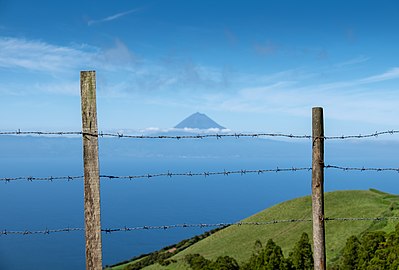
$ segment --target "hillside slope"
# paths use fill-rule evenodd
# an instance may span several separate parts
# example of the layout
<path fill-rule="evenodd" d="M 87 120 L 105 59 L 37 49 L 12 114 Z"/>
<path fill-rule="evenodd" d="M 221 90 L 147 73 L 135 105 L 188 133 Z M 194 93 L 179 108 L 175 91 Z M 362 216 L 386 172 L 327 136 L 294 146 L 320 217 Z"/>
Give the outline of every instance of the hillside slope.
<path fill-rule="evenodd" d="M 232 256 L 240 263 L 246 261 L 252 253 L 254 244 L 257 239 L 264 243 L 271 238 L 281 246 L 286 256 L 299 238 L 302 232 L 312 233 L 311 222 L 293 222 L 254 226 L 250 225 L 240 226 L 233 226 L 223 229 L 191 246 L 173 257 L 177 262 L 165 267 L 156 264 L 143 269 L 188 269 L 182 259 L 188 254 L 198 253 L 209 259 L 214 259 L 222 255 Z M 366 191 L 338 191 L 325 194 L 325 216 L 331 218 L 346 217 L 357 218 L 366 217 L 399 216 L 399 197 L 397 196 L 375 190 Z M 392 231 L 396 223 L 392 221 L 326 221 L 326 237 L 327 263 L 332 262 L 337 256 L 345 244 L 346 239 L 352 235 L 358 235 L 365 231 L 374 230 Z M 254 215 L 244 220 L 246 222 L 258 222 L 274 220 L 305 219 L 311 219 L 311 196 L 306 196 L 281 203 Z"/>

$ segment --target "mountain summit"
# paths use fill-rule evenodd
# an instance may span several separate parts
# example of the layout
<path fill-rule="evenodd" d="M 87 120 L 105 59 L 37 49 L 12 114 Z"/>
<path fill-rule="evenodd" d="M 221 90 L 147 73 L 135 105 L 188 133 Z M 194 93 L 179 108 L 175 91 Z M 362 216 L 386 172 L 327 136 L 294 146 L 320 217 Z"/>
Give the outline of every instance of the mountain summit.
<path fill-rule="evenodd" d="M 175 128 L 183 129 L 186 128 L 207 129 L 216 128 L 221 129 L 225 129 L 225 127 L 221 126 L 214 121 L 206 115 L 198 112 L 191 115 L 182 121 L 177 125 L 176 124 Z"/>

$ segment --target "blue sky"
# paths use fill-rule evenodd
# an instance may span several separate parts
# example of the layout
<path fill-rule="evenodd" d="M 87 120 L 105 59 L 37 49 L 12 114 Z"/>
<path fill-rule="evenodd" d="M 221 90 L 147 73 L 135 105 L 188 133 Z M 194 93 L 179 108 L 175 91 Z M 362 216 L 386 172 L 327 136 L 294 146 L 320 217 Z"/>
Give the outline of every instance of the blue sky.
<path fill-rule="evenodd" d="M 208 115 L 220 124 L 235 131 L 264 131 L 310 134 L 312 106 L 324 106 L 326 120 L 326 133 L 333 135 L 371 132 L 388 129 L 398 129 L 399 101 L 399 1 L 226 1 L 221 0 L 181 1 L 123 1 L 48 1 L 0 0 L 0 98 L 1 130 L 29 129 L 52 130 L 80 130 L 79 70 L 97 70 L 98 112 L 100 129 L 143 129 L 151 127 L 170 128 L 192 113 L 199 111 Z"/>

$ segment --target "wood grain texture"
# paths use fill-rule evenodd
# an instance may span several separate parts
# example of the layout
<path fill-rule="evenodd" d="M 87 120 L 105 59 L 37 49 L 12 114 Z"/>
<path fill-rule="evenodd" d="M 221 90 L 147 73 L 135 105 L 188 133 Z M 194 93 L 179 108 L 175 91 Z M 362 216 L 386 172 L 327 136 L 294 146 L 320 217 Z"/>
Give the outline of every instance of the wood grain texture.
<path fill-rule="evenodd" d="M 321 270 L 326 269 L 325 237 L 324 210 L 324 132 L 323 109 L 318 107 L 312 109 L 312 136 L 313 140 L 312 153 L 312 209 L 313 231 L 314 257 L 314 269 Z"/>
<path fill-rule="evenodd" d="M 98 135 L 96 104 L 96 82 L 95 71 L 81 71 L 80 77 L 81 89 L 82 126 L 82 130 L 84 169 L 84 205 L 85 227 L 86 251 L 86 270 L 102 270 L 102 253 L 101 232 L 100 209 L 100 187 L 99 168 L 98 145 Z"/>

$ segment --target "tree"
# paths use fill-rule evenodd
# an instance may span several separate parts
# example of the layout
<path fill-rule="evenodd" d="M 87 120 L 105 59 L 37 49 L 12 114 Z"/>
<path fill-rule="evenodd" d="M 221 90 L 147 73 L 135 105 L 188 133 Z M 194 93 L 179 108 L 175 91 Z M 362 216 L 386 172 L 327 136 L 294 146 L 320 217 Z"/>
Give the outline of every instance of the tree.
<path fill-rule="evenodd" d="M 313 254 L 312 252 L 311 245 L 309 242 L 309 238 L 307 234 L 306 233 L 302 233 L 300 240 L 296 243 L 294 247 L 293 252 L 290 253 L 289 258 L 290 262 L 291 262 L 294 269 L 309 270 L 314 268 Z"/>
<path fill-rule="evenodd" d="M 185 256 L 185 260 L 193 270 L 212 269 L 210 268 L 211 264 L 211 261 L 208 260 L 203 257 L 202 255 L 198 254 L 189 254 Z"/>
<path fill-rule="evenodd" d="M 260 240 L 258 238 L 255 242 L 253 249 L 254 251 L 252 252 L 256 255 L 259 255 L 260 251 L 261 253 L 262 248 L 262 244 Z"/>
<path fill-rule="evenodd" d="M 259 270 L 267 270 L 286 269 L 285 260 L 281 248 L 277 245 L 275 243 L 272 239 L 269 239 L 265 247 L 260 251 L 258 255 L 254 254 L 251 257 L 248 263 L 243 267 L 244 269 Z"/>
<path fill-rule="evenodd" d="M 362 255 L 362 247 L 361 243 L 357 237 L 355 236 L 351 236 L 347 241 L 345 246 L 343 250 L 343 253 L 341 258 L 340 269 L 345 270 L 351 270 L 360 269 L 359 266 L 359 260 Z"/>
<path fill-rule="evenodd" d="M 358 269 L 367 269 L 373 259 L 376 255 L 377 251 L 382 245 L 385 241 L 386 236 L 385 232 L 367 232 L 362 235 L 360 240 L 362 249 L 359 258 L 359 262 Z M 378 264 L 380 266 L 382 262 L 377 258 L 373 260 L 374 265 Z M 382 260 L 385 261 L 385 259 Z"/>
<path fill-rule="evenodd" d="M 385 237 L 385 241 L 380 241 L 377 248 L 375 250 L 374 255 L 369 262 L 366 269 L 395 269 L 395 270 L 399 268 L 399 223 L 396 227 L 395 231 L 390 233 L 389 235 Z"/>
<path fill-rule="evenodd" d="M 227 256 L 220 256 L 213 262 L 209 260 L 208 260 L 201 255 L 199 254 L 190 254 L 185 256 L 185 260 L 193 270 L 239 270 L 239 266 L 237 262 L 234 258 Z"/>
<path fill-rule="evenodd" d="M 219 256 L 215 262 L 213 264 L 212 262 L 213 268 L 211 269 L 220 270 L 239 270 L 239 266 L 237 262 L 234 258 L 227 256 Z"/>

